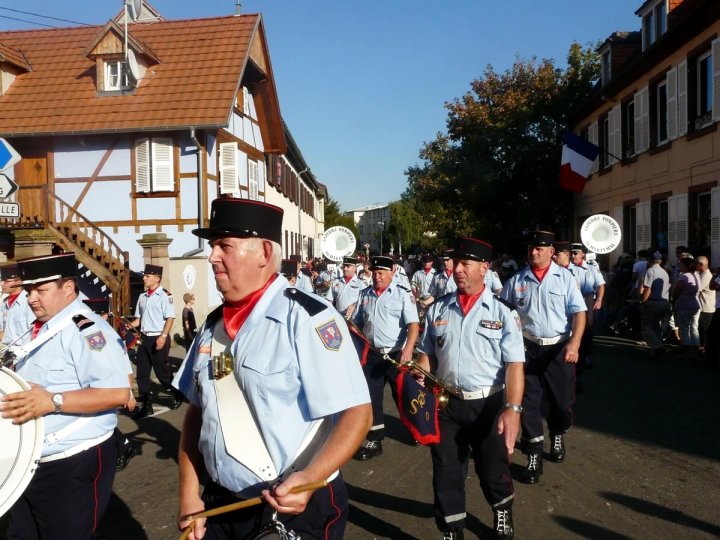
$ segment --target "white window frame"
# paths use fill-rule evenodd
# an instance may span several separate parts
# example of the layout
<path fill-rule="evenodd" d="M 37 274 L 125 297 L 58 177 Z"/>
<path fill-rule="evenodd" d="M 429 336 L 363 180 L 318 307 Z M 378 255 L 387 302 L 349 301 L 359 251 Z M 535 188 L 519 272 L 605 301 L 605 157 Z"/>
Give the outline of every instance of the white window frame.
<path fill-rule="evenodd" d="M 668 111 L 669 109 L 667 101 L 668 97 L 668 93 L 667 80 L 663 80 L 658 82 L 655 88 L 655 101 L 656 107 L 655 114 L 656 142 L 656 146 L 660 146 L 668 142 L 669 140 Z M 661 122 L 664 122 L 665 132 L 665 138 L 661 139 L 661 134 L 660 130 L 661 126 Z M 664 118 L 661 118 L 661 106 L 664 105 L 665 113 Z M 664 98 L 661 98 L 660 88 L 664 88 Z"/>
<path fill-rule="evenodd" d="M 603 86 L 609 83 L 612 75 L 611 71 L 611 63 L 612 59 L 611 54 L 611 49 L 609 48 L 601 54 L 601 78 Z"/>
<path fill-rule="evenodd" d="M 172 137 L 156 137 L 152 138 L 140 138 L 135 141 L 135 193 L 154 193 L 175 192 L 174 160 L 174 146 Z"/>
<path fill-rule="evenodd" d="M 127 64 L 124 60 L 116 60 L 112 61 L 105 61 L 104 80 L 104 89 L 107 91 L 111 91 L 124 90 L 130 88 L 130 83 L 129 70 Z"/>
<path fill-rule="evenodd" d="M 714 92 L 713 83 L 713 65 L 712 50 L 709 50 L 697 58 L 695 67 L 696 71 L 696 110 L 694 111 L 695 117 L 695 129 L 700 129 L 712 123 L 713 98 Z M 710 86 L 710 92 L 707 98 L 707 110 L 703 111 L 700 109 L 701 105 L 701 88 L 704 86 Z M 700 66 L 703 61 L 707 61 L 707 73 L 706 71 L 707 80 L 703 86 L 702 76 Z M 705 121 L 701 121 L 701 117 L 706 117 Z"/>
<path fill-rule="evenodd" d="M 599 143 L 598 145 L 600 149 L 600 168 L 605 169 L 612 165 L 610 161 L 608 152 L 611 152 L 611 133 L 615 126 L 611 124 L 611 119 L 612 109 L 605 116 L 600 119 L 599 127 L 603 128 L 599 130 Z"/>
<path fill-rule="evenodd" d="M 623 113 L 624 123 L 625 129 L 623 129 L 623 152 L 625 158 L 629 158 L 635 155 L 635 139 L 637 135 L 635 131 L 636 128 L 635 123 L 635 95 L 631 100 L 629 100 L 624 108 Z M 630 135 L 632 135 L 632 140 L 630 140 Z"/>
<path fill-rule="evenodd" d="M 668 11 L 667 0 L 658 0 L 658 1 L 646 7 L 639 15 L 642 21 L 642 47 L 643 51 L 657 41 L 661 36 L 667 32 L 667 15 Z"/>

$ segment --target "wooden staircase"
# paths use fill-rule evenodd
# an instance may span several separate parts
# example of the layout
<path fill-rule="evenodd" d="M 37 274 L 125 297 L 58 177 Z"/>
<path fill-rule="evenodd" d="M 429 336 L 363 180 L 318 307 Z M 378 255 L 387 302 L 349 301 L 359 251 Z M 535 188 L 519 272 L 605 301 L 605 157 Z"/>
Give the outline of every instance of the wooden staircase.
<path fill-rule="evenodd" d="M 48 189 L 48 220 L 46 227 L 57 239 L 57 243 L 65 250 L 74 252 L 77 259 L 103 282 L 111 292 L 111 307 L 113 315 L 123 315 L 127 313 L 130 302 L 130 284 L 129 255 L 127 251 L 122 251 L 115 242 L 88 219 Z"/>

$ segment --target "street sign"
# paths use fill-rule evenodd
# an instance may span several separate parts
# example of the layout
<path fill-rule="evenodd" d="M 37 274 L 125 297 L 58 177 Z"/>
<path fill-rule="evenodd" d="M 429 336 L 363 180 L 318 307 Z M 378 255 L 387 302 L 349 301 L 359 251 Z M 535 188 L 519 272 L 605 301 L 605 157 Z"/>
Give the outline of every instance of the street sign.
<path fill-rule="evenodd" d="M 0 172 L 4 171 L 9 168 L 13 166 L 21 160 L 21 156 L 17 152 L 4 138 L 0 138 Z"/>
<path fill-rule="evenodd" d="M 20 217 L 20 207 L 18 203 L 0 203 L 0 217 Z"/>
<path fill-rule="evenodd" d="M 4 199 L 9 197 L 18 189 L 18 185 L 4 174 L 0 173 L 0 199 Z"/>

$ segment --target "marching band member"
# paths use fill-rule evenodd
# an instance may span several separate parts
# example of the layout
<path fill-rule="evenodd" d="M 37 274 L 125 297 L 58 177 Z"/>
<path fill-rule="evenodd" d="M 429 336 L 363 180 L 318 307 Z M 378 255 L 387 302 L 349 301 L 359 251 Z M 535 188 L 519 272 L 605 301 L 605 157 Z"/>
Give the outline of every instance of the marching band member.
<path fill-rule="evenodd" d="M 452 250 L 445 250 L 442 257 L 444 267 L 442 271 L 437 273 L 429 290 L 429 296 L 424 302 L 429 306 L 439 298 L 456 290 L 457 286 L 453 277 L 453 273 L 454 263 L 452 257 Z"/>
<path fill-rule="evenodd" d="M 462 398 L 451 394 L 447 407 L 439 411 L 440 442 L 432 447 L 434 505 L 437 525 L 446 540 L 462 539 L 465 520 L 465 481 L 471 452 L 484 495 L 494 512 L 494 530 L 497 538 L 508 539 L 513 537 L 512 507 L 514 494 L 507 456 L 512 453 L 519 430 L 522 409 L 524 348 L 518 315 L 486 285 L 485 278 L 492 255 L 492 247 L 483 241 L 471 238 L 458 238 L 453 255 L 457 290 L 438 299 L 429 309 L 423 335 L 418 348 L 421 353 L 418 364 L 429 372 L 433 365 L 439 379 L 462 389 Z"/>
<path fill-rule="evenodd" d="M 411 286 L 412 284 L 412 291 L 419 304 L 423 307 L 427 307 L 426 300 L 430 295 L 430 290 L 436 275 L 436 271 L 433 265 L 433 259 L 432 255 L 423 255 L 422 259 L 423 267 L 415 272 L 412 277 Z"/>
<path fill-rule="evenodd" d="M 522 407 L 522 441 L 529 461 L 523 472 L 522 481 L 529 484 L 537 483 L 543 471 L 542 453 L 544 438 L 541 410 L 544 394 L 548 394 L 550 411 L 546 417 L 552 443 L 550 453 L 551 462 L 561 463 L 566 453 L 563 435 L 572 427 L 575 380 L 575 366 L 579 357 L 579 348 L 586 320 L 586 306 L 574 275 L 552 261 L 554 234 L 546 231 L 532 231 L 529 236 L 528 255 L 529 265 L 516 273 L 506 282 L 501 296 L 516 308 L 522 322 L 525 347 L 525 385 Z"/>
<path fill-rule="evenodd" d="M 419 327 L 417 311 L 409 291 L 393 282 L 395 266 L 392 258 L 385 256 L 375 256 L 370 259 L 373 284 L 361 291 L 352 319 L 353 323 L 360 328 L 370 345 L 367 361 L 363 368 L 370 392 L 372 402 L 373 420 L 372 425 L 363 443 L 354 455 L 355 459 L 365 461 L 382 454 L 382 442 L 385 432 L 383 405 L 385 381 L 389 382 L 395 398 L 397 394 L 395 384 L 397 369 L 393 363 L 382 358 L 386 354 L 398 361 L 406 362 L 411 360 L 414 348 L 419 332 Z"/>
<path fill-rule="evenodd" d="M 30 339 L 29 333 L 24 340 L 20 339 L 23 334 L 27 334 L 29 328 L 35 319 L 32 309 L 28 306 L 27 293 L 23 288 L 17 263 L 11 263 L 0 268 L 0 284 L 2 288 L 2 293 L 7 295 L 0 305 L 3 332 L 2 339 L 2 344 L 7 345 L 11 343 L 15 345 L 20 345 Z"/>
<path fill-rule="evenodd" d="M 182 396 L 171 388 L 172 374 L 169 363 L 170 333 L 175 316 L 175 311 L 172 297 L 161 285 L 163 267 L 146 263 L 143 275 L 143 284 L 145 291 L 138 299 L 134 319 L 130 325 L 134 328 L 140 328 L 142 339 L 137 352 L 136 362 L 137 366 L 138 406 L 132 418 L 139 419 L 153 414 L 151 387 L 151 370 L 153 370 L 163 388 L 171 394 L 170 409 L 178 409 L 182 403 Z"/>
<path fill-rule="evenodd" d="M 281 263 L 282 209 L 268 204 L 244 199 L 222 198 L 213 201 L 209 228 L 196 229 L 192 233 L 209 241 L 212 247 L 209 260 L 224 303 L 207 317 L 173 383 L 190 401 L 182 429 L 179 456 L 179 527 L 191 525 L 185 517 L 198 511 L 262 494 L 269 505 L 257 506 L 213 518 L 197 520 L 189 539 L 224 539 L 245 538 L 271 519 L 273 511 L 281 513 L 284 525 L 304 538 L 342 539 L 346 523 L 348 506 L 347 492 L 338 469 L 351 457 L 370 425 L 369 394 L 345 320 L 321 298 L 292 287 L 277 274 Z M 289 493 L 292 487 L 327 479 L 328 485 L 312 493 Z M 210 480 L 200 496 L 200 481 L 207 470 Z"/>
<path fill-rule="evenodd" d="M 124 406 L 129 401 L 128 372 L 130 365 L 122 340 L 103 319 L 89 310 L 77 298 L 77 263 L 73 253 L 19 260 L 18 265 L 35 319 L 31 341 L 23 345 L 25 355 L 19 354 L 15 367 L 17 373 L 32 385 L 31 390 L 5 395 L 1 407 L 3 418 L 12 418 L 16 424 L 44 416 L 44 441 L 39 465 L 28 487 L 10 511 L 9 539 L 41 538 L 45 539 L 91 539 L 109 500 L 114 478 L 118 447 L 113 433 L 117 423 L 116 408 Z"/>
<path fill-rule="evenodd" d="M 347 256 L 343 258 L 342 268 L 343 276 L 332 281 L 330 286 L 327 291 L 326 298 L 331 301 L 336 309 L 347 319 L 351 318 L 359 297 L 360 290 L 364 288 L 364 284 L 359 279 L 356 275 L 357 258 Z"/>

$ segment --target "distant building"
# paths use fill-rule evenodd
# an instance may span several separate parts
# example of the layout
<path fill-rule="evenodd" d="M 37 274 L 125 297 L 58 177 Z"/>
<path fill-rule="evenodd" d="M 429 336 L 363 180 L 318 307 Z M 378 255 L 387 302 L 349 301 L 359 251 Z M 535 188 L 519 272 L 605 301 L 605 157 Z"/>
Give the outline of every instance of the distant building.
<path fill-rule="evenodd" d="M 366 244 L 370 245 L 369 250 L 372 252 L 389 252 L 391 245 L 385 236 L 384 232 L 388 227 L 390 223 L 390 217 L 389 204 L 377 204 L 346 211 L 345 215 L 353 218 L 353 220 L 357 227 L 360 235 L 359 244 L 359 250 Z M 398 247 L 394 245 L 396 253 Z M 380 244 L 382 239 L 382 251 Z"/>

